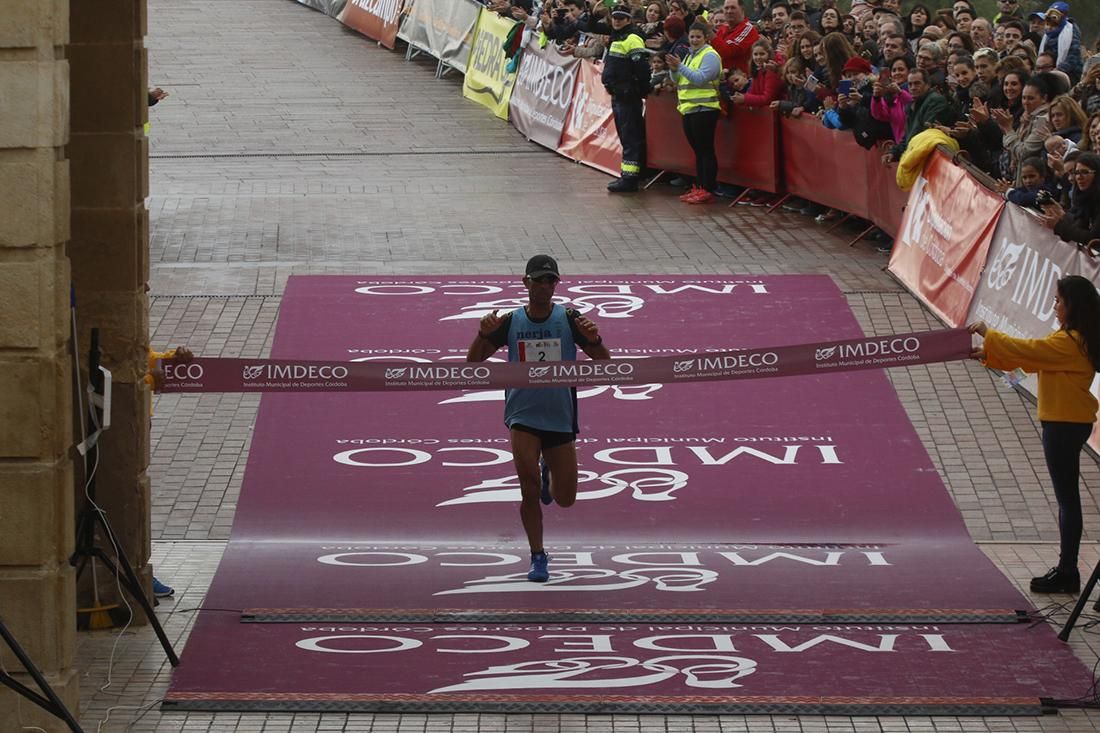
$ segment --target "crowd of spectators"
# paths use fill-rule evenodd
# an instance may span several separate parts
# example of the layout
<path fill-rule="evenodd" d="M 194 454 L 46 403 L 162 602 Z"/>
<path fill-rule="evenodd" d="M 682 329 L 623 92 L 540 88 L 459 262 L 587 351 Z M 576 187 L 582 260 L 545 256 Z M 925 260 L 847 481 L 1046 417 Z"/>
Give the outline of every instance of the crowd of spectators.
<path fill-rule="evenodd" d="M 787 116 L 815 116 L 827 127 L 851 132 L 862 147 L 881 150 L 884 165 L 897 164 L 916 135 L 933 128 L 954 139 L 969 162 L 990 176 L 1009 199 L 1040 210 L 1043 220 L 1061 236 L 1077 240 L 1100 237 L 1100 185 L 1090 181 L 1100 152 L 1100 48 L 1089 49 L 1068 3 L 1058 0 L 1038 9 L 1023 8 L 1020 0 L 997 0 L 998 13 L 984 18 L 968 0 L 954 0 L 946 8 L 919 3 L 902 10 L 901 0 L 841 0 L 848 12 L 835 0 L 723 0 L 633 0 L 625 0 L 634 13 L 634 26 L 652 52 L 652 93 L 674 92 L 676 75 L 669 73 L 668 57 L 689 56 L 688 29 L 707 27 L 707 40 L 721 58 L 720 91 L 724 106 L 770 107 Z M 611 11 L 606 0 L 491 0 L 498 11 L 524 21 L 532 33 L 543 33 L 565 53 L 598 58 L 606 50 L 606 38 L 584 31 Z M 718 186 L 719 195 L 742 195 L 741 204 L 771 205 L 772 196 Z M 840 214 L 793 200 L 785 205 L 826 221 Z"/>

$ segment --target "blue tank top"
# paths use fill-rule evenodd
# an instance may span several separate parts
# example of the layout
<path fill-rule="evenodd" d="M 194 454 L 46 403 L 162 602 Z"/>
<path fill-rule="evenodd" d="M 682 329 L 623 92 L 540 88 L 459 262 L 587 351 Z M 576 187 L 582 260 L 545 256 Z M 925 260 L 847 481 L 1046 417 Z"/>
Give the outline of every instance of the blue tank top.
<path fill-rule="evenodd" d="M 512 313 L 508 334 L 509 362 L 575 361 L 577 352 L 565 306 L 555 303 L 550 315 L 544 322 L 532 322 L 522 307 Z M 557 432 L 578 432 L 575 388 L 566 387 L 518 388 L 506 390 L 505 423 L 510 429 L 516 424 L 535 429 Z"/>

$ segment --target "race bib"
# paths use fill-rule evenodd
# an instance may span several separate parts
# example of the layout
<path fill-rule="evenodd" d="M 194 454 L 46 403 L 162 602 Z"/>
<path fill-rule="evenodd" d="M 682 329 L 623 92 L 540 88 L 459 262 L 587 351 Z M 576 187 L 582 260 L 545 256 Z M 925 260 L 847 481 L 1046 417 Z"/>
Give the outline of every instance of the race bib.
<path fill-rule="evenodd" d="M 532 339 L 528 340 L 518 340 L 517 344 L 520 362 L 551 361 L 562 361 L 562 354 L 561 339 Z"/>

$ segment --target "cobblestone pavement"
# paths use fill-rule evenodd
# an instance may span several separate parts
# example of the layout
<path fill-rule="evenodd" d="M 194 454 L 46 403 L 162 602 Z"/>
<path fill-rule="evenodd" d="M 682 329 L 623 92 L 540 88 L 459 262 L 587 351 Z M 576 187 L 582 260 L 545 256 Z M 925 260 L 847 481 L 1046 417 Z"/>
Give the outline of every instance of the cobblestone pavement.
<path fill-rule="evenodd" d="M 482 108 L 461 98 L 459 78 L 434 79 L 429 61 L 407 61 L 290 0 L 149 0 L 149 81 L 172 95 L 151 111 L 151 336 L 155 347 L 184 344 L 205 355 L 266 357 L 286 278 L 292 274 L 499 274 L 512 272 L 535 249 L 551 251 L 573 273 L 704 274 L 829 273 L 842 288 L 866 333 L 881 334 L 935 327 L 934 319 L 884 272 L 885 258 L 864 242 L 849 248 L 850 231 L 831 234 L 805 216 L 746 207 L 685 207 L 662 184 L 635 198 L 611 198 L 602 190 L 608 178 L 534 146 Z M 329 732 L 339 731 L 505 733 L 555 730 L 598 733 L 696 731 L 1090 731 L 1100 729 L 1100 716 L 1079 711 L 1041 718 L 874 718 L 759 716 L 304 715 L 160 714 L 156 705 L 170 681 L 170 670 L 150 630 L 82 633 L 78 662 L 83 674 L 81 721 L 88 731 Z M 891 371 L 890 377 L 975 538 L 1005 573 L 1026 590 L 1026 579 L 1047 569 L 1056 550 L 1055 511 L 1031 405 L 978 365 L 958 362 Z M 177 587 L 177 596 L 159 607 L 160 618 L 180 650 L 217 565 L 230 530 L 259 399 L 253 395 L 165 395 L 157 398 L 153 435 L 153 538 L 157 574 Z M 1083 480 L 1087 534 L 1082 563 L 1098 562 L 1100 469 L 1086 459 Z M 1090 666 L 1100 654 L 1096 636 L 1081 631 L 1071 643 Z"/>

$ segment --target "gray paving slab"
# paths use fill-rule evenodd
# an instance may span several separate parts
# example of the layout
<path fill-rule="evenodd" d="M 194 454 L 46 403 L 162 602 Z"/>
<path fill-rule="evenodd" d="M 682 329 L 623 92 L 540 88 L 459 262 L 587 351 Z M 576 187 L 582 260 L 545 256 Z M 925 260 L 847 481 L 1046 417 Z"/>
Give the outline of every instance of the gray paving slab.
<path fill-rule="evenodd" d="M 460 98 L 460 78 L 433 79 L 430 63 L 387 51 L 290 0 L 149 0 L 149 80 L 172 95 L 151 111 L 151 339 L 158 348 L 184 343 L 205 356 L 268 356 L 282 292 L 291 274 L 513 274 L 532 249 L 546 249 L 572 273 L 752 274 L 823 273 L 833 276 L 868 335 L 937 327 L 935 319 L 883 271 L 886 259 L 865 242 L 849 248 L 850 231 L 829 232 L 804 216 L 747 207 L 686 207 L 661 183 L 637 198 L 611 198 L 603 191 L 606 176 L 540 150 L 482 108 Z M 164 732 L 517 732 L 638 733 L 766 731 L 781 732 L 1095 731 L 1100 715 L 1076 710 L 1036 719 L 978 718 L 755 716 L 308 715 L 160 714 L 155 705 L 169 685 L 170 670 L 148 628 L 80 634 L 84 724 L 88 730 Z M 891 371 L 890 378 L 975 539 L 1007 576 L 1026 590 L 1026 579 L 1045 570 L 1055 552 L 1055 512 L 1032 405 L 975 363 L 952 363 Z M 154 564 L 178 591 L 158 612 L 171 638 L 181 649 L 229 536 L 259 399 L 255 395 L 160 395 L 155 401 L 152 456 Z M 1100 562 L 1100 467 L 1088 459 L 1084 468 L 1086 542 L 1082 562 Z M 1076 653 L 1091 666 L 1100 658 L 1100 644 L 1090 628 L 1070 639 Z"/>

